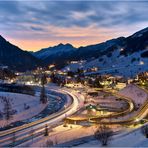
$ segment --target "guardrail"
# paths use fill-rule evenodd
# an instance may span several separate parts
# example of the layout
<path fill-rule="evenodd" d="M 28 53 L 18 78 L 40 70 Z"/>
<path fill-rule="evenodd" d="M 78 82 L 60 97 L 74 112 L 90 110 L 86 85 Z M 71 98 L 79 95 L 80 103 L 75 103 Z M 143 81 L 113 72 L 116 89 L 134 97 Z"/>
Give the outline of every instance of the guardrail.
<path fill-rule="evenodd" d="M 117 123 L 124 124 L 130 124 L 134 122 L 135 123 L 140 121 L 135 119 L 137 119 L 140 118 L 143 113 L 148 110 L 148 97 L 147 99 L 144 103 L 139 110 L 139 112 L 134 116 L 129 119 L 125 120 L 117 121 L 112 121 L 108 122 L 102 121 L 99 123 L 104 124 L 119 124 Z M 143 89 L 148 95 L 148 91 L 138 86 L 140 90 L 141 89 Z M 92 122 L 96 122 L 94 121 L 92 120 Z"/>

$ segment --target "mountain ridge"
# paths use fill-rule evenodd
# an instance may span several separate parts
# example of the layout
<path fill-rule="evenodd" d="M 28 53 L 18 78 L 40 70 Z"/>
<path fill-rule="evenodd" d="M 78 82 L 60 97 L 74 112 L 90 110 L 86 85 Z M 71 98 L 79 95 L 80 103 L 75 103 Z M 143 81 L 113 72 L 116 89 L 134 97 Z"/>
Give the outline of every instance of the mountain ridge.
<path fill-rule="evenodd" d="M 19 71 L 23 71 L 35 69 L 38 66 L 43 66 L 42 61 L 41 61 L 32 55 L 28 52 L 23 50 L 7 41 L 7 40 L 0 35 L 0 63 L 1 65 L 5 65 L 9 67 L 10 69 Z"/>
<path fill-rule="evenodd" d="M 127 55 L 140 50 L 144 50 L 148 44 L 147 42 L 148 36 L 148 27 L 145 28 L 127 37 L 119 37 L 114 39 L 108 40 L 104 42 L 97 44 L 85 46 L 83 47 L 75 48 L 75 50 L 72 50 L 67 52 L 65 51 L 68 54 L 69 58 L 67 56 L 65 57 L 65 52 L 62 56 L 62 53 L 59 57 L 59 55 L 49 54 L 51 55 L 49 56 L 45 54 L 47 56 L 41 56 L 41 57 L 38 55 L 39 58 L 43 59 L 45 63 L 49 63 L 53 62 L 49 59 L 55 60 L 56 58 L 60 58 L 64 57 L 68 60 L 85 60 L 89 59 L 93 57 L 96 58 L 102 55 L 106 54 L 110 54 L 119 47 L 124 48 L 124 50 L 119 53 L 122 55 L 127 56 Z M 41 50 L 37 52 L 39 54 L 42 50 L 42 54 L 45 50 L 43 49 Z M 50 47 L 48 48 L 46 48 L 46 50 L 51 49 Z M 139 37 L 138 35 L 140 34 L 141 36 Z M 36 56 L 35 53 L 34 55 Z M 54 48 L 53 46 L 52 48 Z M 62 48 L 61 50 L 63 50 Z"/>
<path fill-rule="evenodd" d="M 34 69 L 39 66 L 46 66 L 50 64 L 56 64 L 57 68 L 62 68 L 67 65 L 70 61 L 74 61 L 74 60 L 78 61 L 82 60 L 91 61 L 95 59 L 99 59 L 100 61 L 103 56 L 107 56 L 108 58 L 112 57 L 117 50 L 119 54 L 118 57 L 119 58 L 123 56 L 128 56 L 133 54 L 134 53 L 139 52 L 141 57 L 143 58 L 147 58 L 148 56 L 148 27 L 145 28 L 127 37 L 120 37 L 113 39 L 97 44 L 76 48 L 72 45 L 68 43 L 67 44 L 63 44 L 61 43 L 55 46 L 51 47 L 44 48 L 36 52 L 29 52 L 25 51 L 14 45 L 10 43 L 4 38 L 0 35 L 0 64 L 6 65 L 15 70 L 30 70 Z"/>

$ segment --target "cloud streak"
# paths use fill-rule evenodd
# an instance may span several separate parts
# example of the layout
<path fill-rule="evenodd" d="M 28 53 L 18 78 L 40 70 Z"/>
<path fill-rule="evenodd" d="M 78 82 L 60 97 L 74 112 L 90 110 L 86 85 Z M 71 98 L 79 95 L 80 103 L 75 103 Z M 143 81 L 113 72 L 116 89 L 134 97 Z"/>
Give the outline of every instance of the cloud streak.
<path fill-rule="evenodd" d="M 21 45 L 21 41 L 24 40 L 24 41 L 35 40 L 33 41 L 40 40 L 46 42 L 46 46 L 52 45 L 59 42 L 69 42 L 75 44 L 75 46 L 84 45 L 93 43 L 97 43 L 111 38 L 116 37 L 123 35 L 127 36 L 136 31 L 143 28 L 148 26 L 148 2 L 141 2 L 105 1 L 107 2 L 99 1 L 101 2 L 95 1 L 92 2 L 88 1 L 70 1 L 72 2 L 64 1 L 4 1 L 0 1 L 0 23 L 0 30 L 1 34 L 12 40 L 23 48 L 28 49 L 36 50 L 42 47 L 38 45 L 38 48 L 34 46 L 28 47 L 27 44 Z"/>

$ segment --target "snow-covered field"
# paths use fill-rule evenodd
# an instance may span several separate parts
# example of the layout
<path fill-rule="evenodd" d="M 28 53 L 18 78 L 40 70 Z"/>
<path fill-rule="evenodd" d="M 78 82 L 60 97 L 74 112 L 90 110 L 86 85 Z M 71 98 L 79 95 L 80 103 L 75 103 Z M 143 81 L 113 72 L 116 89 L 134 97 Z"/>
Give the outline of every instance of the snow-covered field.
<path fill-rule="evenodd" d="M 148 139 L 141 133 L 141 129 L 140 128 L 136 130 L 135 130 L 132 132 L 130 132 L 128 133 L 115 136 L 114 135 L 108 146 L 106 147 L 148 147 Z M 78 146 L 76 147 L 101 147 L 101 143 L 99 141 L 95 140 L 91 141 L 87 143 L 81 144 Z"/>
<path fill-rule="evenodd" d="M 39 137 L 35 139 L 34 139 L 33 143 L 32 141 L 25 143 L 27 144 L 23 144 L 20 146 L 31 147 L 47 147 L 46 142 L 49 140 L 53 141 L 53 143 L 55 146 L 55 148 L 57 144 L 59 144 L 58 147 L 64 147 L 64 143 L 69 143 L 69 141 L 73 141 L 71 140 L 82 138 L 86 136 L 90 136 L 93 135 L 97 128 L 96 126 L 84 127 L 80 125 L 68 124 L 68 127 L 63 127 L 63 125 L 61 125 L 55 128 L 50 132 L 48 137 L 42 136 Z M 119 130 L 122 128 L 120 127 L 115 126 L 117 127 L 114 130 L 114 131 Z"/>
<path fill-rule="evenodd" d="M 11 99 L 11 105 L 13 110 L 16 110 L 16 114 L 13 115 L 12 120 L 11 118 L 8 122 L 4 119 L 0 119 L 0 127 L 2 127 L 6 126 L 6 125 L 14 122 L 23 120 L 28 119 L 40 113 L 47 105 L 48 104 L 40 104 L 40 100 L 39 97 L 31 96 L 32 95 L 27 95 L 15 93 L 4 92 L 0 92 L 0 97 L 1 95 L 0 99 L 1 103 L 0 104 L 0 111 L 3 112 L 4 107 L 4 103 L 3 105 L 1 97 L 4 96 Z M 29 109 L 24 110 L 24 105 L 25 103 L 28 107 L 29 105 Z"/>

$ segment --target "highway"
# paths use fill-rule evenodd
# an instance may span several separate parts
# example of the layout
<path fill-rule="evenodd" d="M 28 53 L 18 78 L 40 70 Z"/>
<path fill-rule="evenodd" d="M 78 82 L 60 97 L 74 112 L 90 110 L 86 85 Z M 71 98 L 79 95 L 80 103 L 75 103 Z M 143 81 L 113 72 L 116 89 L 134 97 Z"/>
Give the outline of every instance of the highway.
<path fill-rule="evenodd" d="M 44 129 L 45 131 L 45 125 L 47 124 L 49 127 L 50 128 L 55 125 L 57 126 L 57 123 L 65 118 L 65 113 L 67 117 L 68 116 L 69 116 L 76 112 L 79 107 L 79 98 L 71 93 L 69 91 L 60 89 L 61 90 L 53 90 L 59 93 L 61 93 L 69 96 L 69 99 L 71 99 L 71 104 L 68 104 L 70 105 L 66 107 L 68 108 L 64 108 L 56 113 L 53 114 L 39 120 L 26 124 L 25 125 L 10 129 L 11 130 L 5 130 L 7 131 L 0 132 L 0 145 L 1 147 L 6 146 L 10 146 L 10 145 L 12 142 L 12 134 L 15 133 L 16 140 L 16 144 L 20 144 L 20 143 L 30 139 L 30 133 L 32 130 L 32 128 L 35 132 L 34 131 L 34 136 L 38 136 L 43 133 L 42 132 Z"/>

